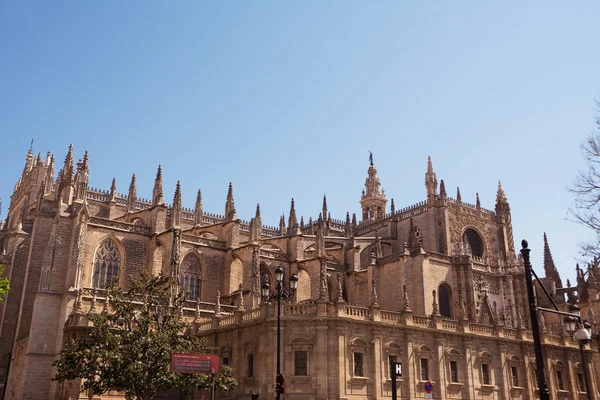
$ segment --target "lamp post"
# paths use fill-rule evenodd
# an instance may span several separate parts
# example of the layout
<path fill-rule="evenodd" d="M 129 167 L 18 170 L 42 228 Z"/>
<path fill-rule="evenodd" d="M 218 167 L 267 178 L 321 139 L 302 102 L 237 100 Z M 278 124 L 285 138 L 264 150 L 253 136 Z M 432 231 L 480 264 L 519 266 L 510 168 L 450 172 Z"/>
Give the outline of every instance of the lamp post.
<path fill-rule="evenodd" d="M 537 378 L 539 391 L 541 400 L 549 400 L 549 393 L 544 372 L 544 366 L 540 332 L 538 322 L 538 311 L 564 315 L 564 327 L 566 331 L 573 335 L 573 338 L 578 341 L 583 365 L 586 394 L 588 400 L 592 400 L 587 367 L 584 354 L 583 347 L 591 341 L 591 325 L 583 321 L 580 315 L 578 306 L 573 304 L 569 307 L 571 312 L 566 312 L 560 311 L 554 300 L 537 276 L 531 265 L 527 240 L 523 240 L 521 252 L 524 262 L 527 288 L 535 353 L 536 357 Z M 538 308 L 534 290 L 532 275 L 537 279 L 542 290 L 546 295 L 555 309 Z"/>
<path fill-rule="evenodd" d="M 283 376 L 281 373 L 281 349 L 280 345 L 281 337 L 281 328 L 280 324 L 281 316 L 281 301 L 288 301 L 292 299 L 296 291 L 298 283 L 298 277 L 294 274 L 291 275 L 289 279 L 290 291 L 283 291 L 283 277 L 284 273 L 283 268 L 279 267 L 275 270 L 276 292 L 270 296 L 270 285 L 265 281 L 262 285 L 262 295 L 266 302 L 277 300 L 277 344 L 276 375 L 276 400 L 280 400 L 280 396 L 283 384 Z"/>

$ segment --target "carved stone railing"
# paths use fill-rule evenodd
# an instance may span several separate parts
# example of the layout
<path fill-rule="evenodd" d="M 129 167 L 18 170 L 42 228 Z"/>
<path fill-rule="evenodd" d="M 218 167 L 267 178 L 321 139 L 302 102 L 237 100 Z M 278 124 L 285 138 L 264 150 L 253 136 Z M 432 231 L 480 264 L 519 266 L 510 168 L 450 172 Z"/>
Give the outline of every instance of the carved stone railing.
<path fill-rule="evenodd" d="M 470 323 L 469 326 L 469 330 L 474 333 L 477 333 L 487 335 L 491 335 L 495 332 L 493 326 L 476 323 Z"/>
<path fill-rule="evenodd" d="M 353 319 L 370 319 L 371 317 L 371 311 L 369 308 L 365 307 L 349 305 L 345 305 L 344 307 L 344 311 L 345 315 L 350 317 Z"/>
<path fill-rule="evenodd" d="M 431 322 L 431 317 L 426 315 L 412 314 L 412 323 L 417 326 L 425 327 L 429 327 Z"/>
<path fill-rule="evenodd" d="M 152 234 L 150 227 L 142 226 L 120 221 L 116 221 L 97 217 L 91 217 L 89 223 L 91 225 L 109 228 L 122 231 L 140 234 L 148 236 Z"/>
<path fill-rule="evenodd" d="M 445 318 L 441 318 L 441 328 L 453 331 L 458 331 L 460 327 L 460 323 L 459 321 Z"/>
<path fill-rule="evenodd" d="M 261 313 L 261 309 L 259 308 L 254 308 L 256 309 L 249 310 L 245 312 L 242 319 L 244 322 L 260 318 L 262 314 Z"/>
<path fill-rule="evenodd" d="M 402 314 L 398 312 L 391 311 L 385 310 L 381 310 L 380 315 L 381 316 L 381 320 L 387 323 L 389 323 L 396 324 L 401 322 L 402 321 L 401 316 L 402 318 Z"/>
<path fill-rule="evenodd" d="M 302 303 L 300 304 L 295 304 L 287 305 L 284 309 L 284 315 L 295 316 L 312 316 L 316 315 L 317 311 L 317 305 L 314 303 Z"/>
<path fill-rule="evenodd" d="M 214 240 L 186 234 L 182 234 L 182 241 L 203 245 L 214 248 L 221 249 L 226 249 L 226 243 L 222 241 Z"/>

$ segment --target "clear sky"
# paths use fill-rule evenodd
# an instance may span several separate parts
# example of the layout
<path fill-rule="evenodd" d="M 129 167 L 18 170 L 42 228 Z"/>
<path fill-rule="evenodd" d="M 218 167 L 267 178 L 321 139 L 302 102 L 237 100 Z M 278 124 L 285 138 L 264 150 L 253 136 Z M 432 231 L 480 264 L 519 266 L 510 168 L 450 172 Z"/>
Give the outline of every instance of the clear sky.
<path fill-rule="evenodd" d="M 444 179 L 451 197 L 460 185 L 463 200 L 473 204 L 478 191 L 483 207 L 493 209 L 498 179 L 502 181 L 512 208 L 515 240 L 529 239 L 535 270 L 542 273 L 542 232 L 547 232 L 553 256 L 563 277 L 573 278 L 578 242 L 590 236 L 584 228 L 565 220 L 572 197 L 565 189 L 583 165 L 579 145 L 595 128 L 593 99 L 600 94 L 600 1 L 411 2 L 397 1 L 132 1 L 0 2 L 0 148 L 3 160 L 0 176 L 0 194 L 5 200 L 3 216 L 33 136 L 35 152 L 53 151 L 61 168 L 69 143 L 73 143 L 77 159 L 90 150 L 90 186 L 108 189 L 114 175 L 119 191 L 126 193 L 132 173 L 137 174 L 137 196 L 150 198 L 157 164 L 163 164 L 166 199 L 171 200 L 177 179 L 181 180 L 184 206 L 193 207 L 197 189 L 202 188 L 205 211 L 223 214 L 228 183 L 232 180 L 238 216 L 249 221 L 259 201 L 264 223 L 277 226 L 281 213 L 288 214 L 290 198 L 295 197 L 298 215 L 318 217 L 324 192 L 333 218 L 345 219 L 346 211 L 360 213 L 359 201 L 368 165 L 368 150 L 372 151 L 388 198 L 394 197 L 397 209 L 425 199 L 424 175 L 429 154 L 439 179 Z"/>

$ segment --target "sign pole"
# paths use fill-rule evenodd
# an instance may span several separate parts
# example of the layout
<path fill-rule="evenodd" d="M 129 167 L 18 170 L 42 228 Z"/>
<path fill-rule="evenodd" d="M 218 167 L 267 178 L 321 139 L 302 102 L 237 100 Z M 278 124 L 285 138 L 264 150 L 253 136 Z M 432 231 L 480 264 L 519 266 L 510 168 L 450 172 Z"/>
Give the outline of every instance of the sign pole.
<path fill-rule="evenodd" d="M 396 364 L 394 361 L 390 361 L 390 375 L 392 380 L 391 384 L 392 396 L 392 400 L 397 400 L 397 380 L 395 364 Z"/>
<path fill-rule="evenodd" d="M 211 374 L 212 379 L 212 383 L 211 400 L 214 400 L 215 398 L 215 375 L 213 374 Z"/>

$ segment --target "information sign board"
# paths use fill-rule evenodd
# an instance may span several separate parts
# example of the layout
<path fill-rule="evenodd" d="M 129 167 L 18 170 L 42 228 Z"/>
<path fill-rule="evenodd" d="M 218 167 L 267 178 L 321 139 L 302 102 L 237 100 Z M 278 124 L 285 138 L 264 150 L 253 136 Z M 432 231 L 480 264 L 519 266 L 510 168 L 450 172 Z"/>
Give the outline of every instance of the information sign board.
<path fill-rule="evenodd" d="M 171 357 L 171 371 L 177 373 L 191 373 L 214 374 L 220 374 L 220 359 L 218 355 L 208 354 L 182 353 L 173 353 Z"/>

